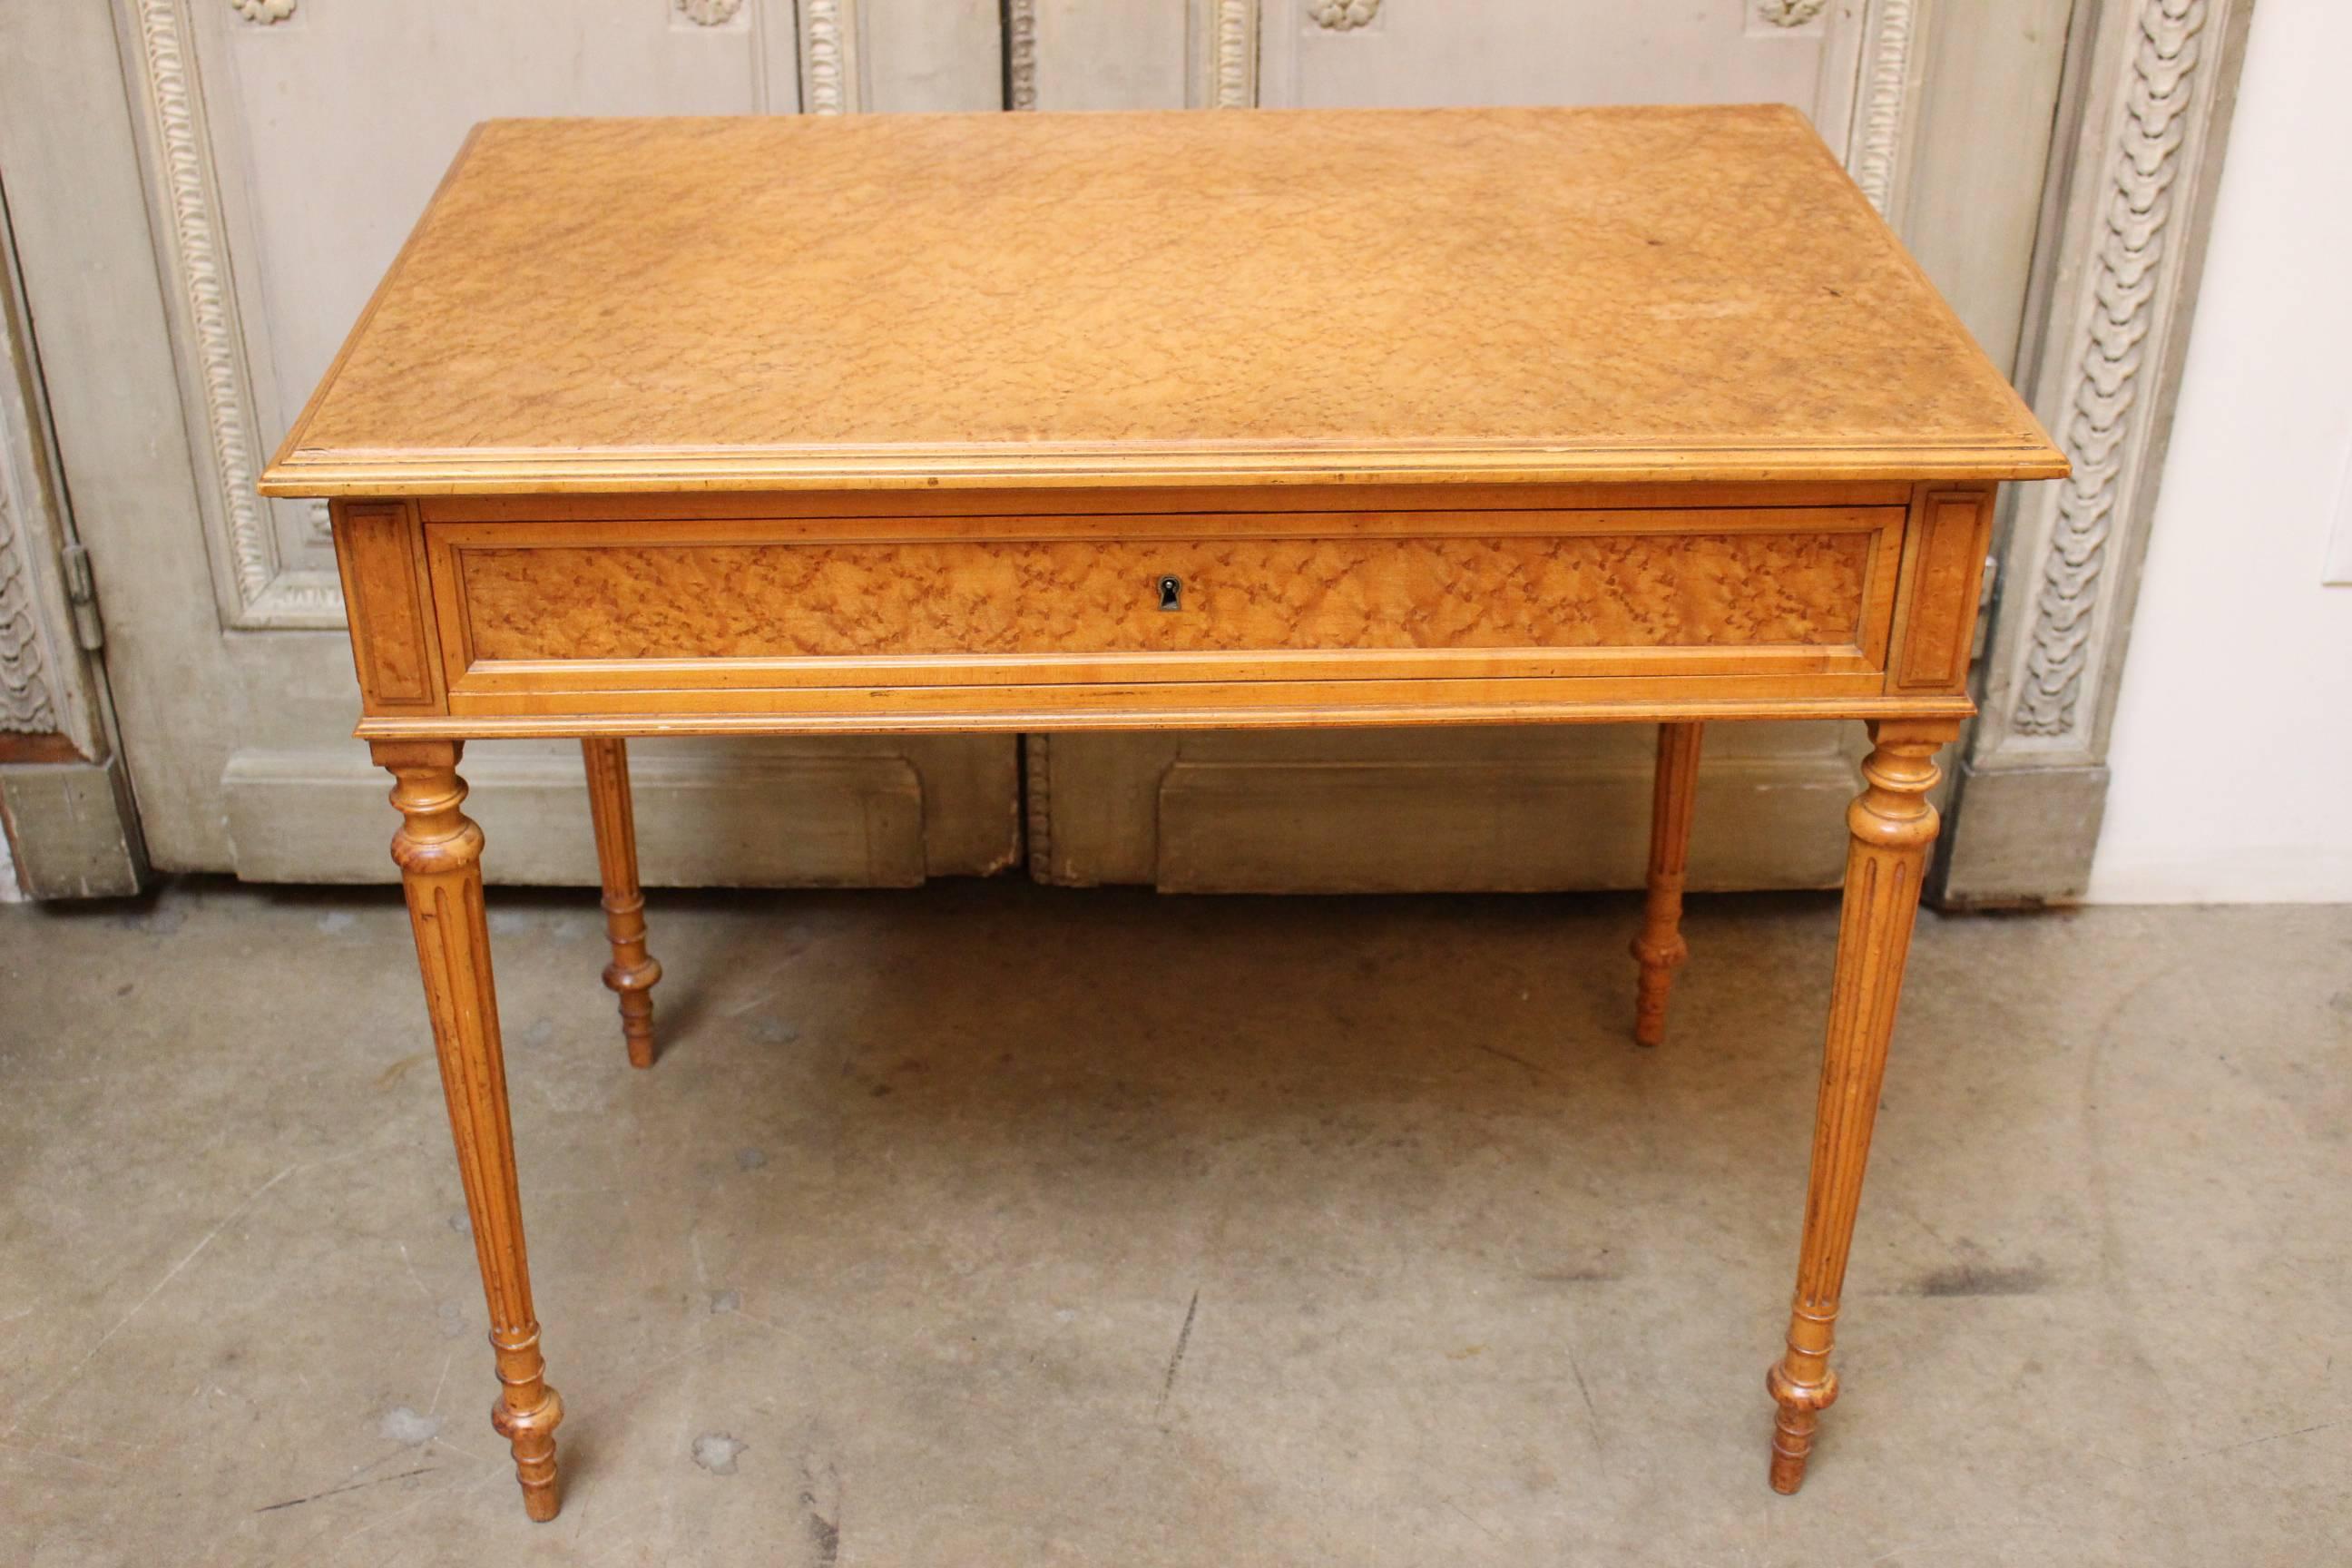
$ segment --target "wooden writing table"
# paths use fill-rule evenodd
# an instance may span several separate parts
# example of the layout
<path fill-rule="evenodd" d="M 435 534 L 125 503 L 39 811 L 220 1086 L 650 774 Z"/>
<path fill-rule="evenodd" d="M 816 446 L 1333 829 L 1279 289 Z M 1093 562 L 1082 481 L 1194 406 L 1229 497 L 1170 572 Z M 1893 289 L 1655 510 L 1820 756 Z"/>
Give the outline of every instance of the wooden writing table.
<path fill-rule="evenodd" d="M 503 1384 L 492 1422 L 510 1440 L 530 1517 L 553 1518 L 559 1396 L 545 1381 L 527 1268 L 474 826 L 455 769 L 468 737 L 578 736 L 585 752 L 624 1034 L 637 1066 L 653 1062 L 651 986 L 624 746 L 626 735 L 1634 721 L 1662 725 L 1635 1033 L 1658 1042 L 1673 967 L 1702 722 L 1822 716 L 1866 721 L 1791 1328 L 1767 1384 L 1779 1408 L 1769 1479 L 1792 1492 L 1836 1381 L 1827 1359 L 1922 870 L 1937 831 L 1935 756 L 1972 710 L 1965 688 L 1996 482 L 2063 475 L 2066 463 L 1798 114 L 1755 108 L 491 122 L 476 132 L 262 482 L 268 495 L 331 497 L 368 740 L 404 820 L 392 844 L 406 889 Z"/>

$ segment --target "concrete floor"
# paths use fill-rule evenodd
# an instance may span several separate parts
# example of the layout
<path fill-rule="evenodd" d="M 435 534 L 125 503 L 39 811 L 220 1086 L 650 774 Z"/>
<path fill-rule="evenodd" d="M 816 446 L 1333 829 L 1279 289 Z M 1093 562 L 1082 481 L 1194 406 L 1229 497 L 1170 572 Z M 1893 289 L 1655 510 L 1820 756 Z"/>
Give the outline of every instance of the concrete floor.
<path fill-rule="evenodd" d="M 492 895 L 517 1132 L 551 1373 L 566 1397 L 562 1518 L 529 1525 L 486 1415 L 494 1389 L 479 1293 L 401 906 L 389 892 L 277 892 L 190 882 L 127 910 L 0 910 L 0 1564 L 2325 1564 L 2352 1556 L 2352 908 L 2131 910 L 1923 921 L 1848 1291 L 1839 1404 L 1799 1498 L 1767 1491 L 1765 1394 L 1791 1279 L 1835 906 L 1812 897 L 1699 900 L 1668 1047 L 1628 1045 L 1630 899 L 1190 900 L 1002 883 L 895 893 L 656 897 L 665 1059 L 649 1074 L 625 1067 L 593 901 L 580 894 Z"/>

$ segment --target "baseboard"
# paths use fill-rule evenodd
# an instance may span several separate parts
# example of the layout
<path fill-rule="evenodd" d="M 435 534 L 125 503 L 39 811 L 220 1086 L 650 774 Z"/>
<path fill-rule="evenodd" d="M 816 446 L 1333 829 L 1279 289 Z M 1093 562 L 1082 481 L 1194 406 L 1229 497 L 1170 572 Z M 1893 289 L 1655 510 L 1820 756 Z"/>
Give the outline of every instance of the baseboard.
<path fill-rule="evenodd" d="M 915 886 L 926 876 L 923 784 L 917 768 L 903 757 L 884 754 L 805 757 L 666 750 L 645 743 L 632 748 L 632 783 L 644 881 L 650 886 Z M 386 801 L 388 779 L 356 745 L 331 750 L 236 751 L 224 770 L 223 784 L 236 876 L 250 881 L 381 882 L 397 879 L 387 851 L 395 816 Z M 466 810 L 484 826 L 486 878 L 510 884 L 594 885 L 597 874 L 583 771 L 576 750 L 485 744 L 469 747 L 461 770 L 472 789 Z"/>
<path fill-rule="evenodd" d="M 2105 765 L 1977 769 L 1964 763 L 1958 770 L 1956 798 L 1948 814 L 1943 844 L 1927 890 L 1931 900 L 1946 908 L 1995 908 L 2075 901 L 2087 890 L 2111 773 Z"/>
<path fill-rule="evenodd" d="M 141 891 L 150 872 L 127 778 L 119 755 L 99 762 L 16 763 L 0 766 L 0 816 L 4 816 L 18 882 L 26 897 L 38 900 L 126 897 Z"/>
<path fill-rule="evenodd" d="M 1644 876 L 1652 784 L 1649 767 L 1564 766 L 1545 761 L 1344 762 L 1179 762 L 1160 781 L 1158 887 L 1171 892 L 1527 891 L 1641 886 Z M 1689 884 L 1696 889 L 1835 887 L 1842 879 L 1846 847 L 1844 809 L 1855 789 L 1851 767 L 1836 756 L 1718 758 L 1701 770 Z"/>

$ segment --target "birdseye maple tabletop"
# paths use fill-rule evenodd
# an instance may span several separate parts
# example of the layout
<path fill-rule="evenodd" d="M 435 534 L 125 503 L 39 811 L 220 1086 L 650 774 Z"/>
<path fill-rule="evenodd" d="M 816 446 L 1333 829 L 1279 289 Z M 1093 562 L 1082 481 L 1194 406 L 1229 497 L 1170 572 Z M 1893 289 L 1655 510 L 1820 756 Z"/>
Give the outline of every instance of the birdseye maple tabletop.
<path fill-rule="evenodd" d="M 1571 479 L 2052 477 L 2063 461 L 1800 114 L 1781 106 L 1720 109 L 1391 110 L 499 121 L 478 128 L 263 481 L 268 493 L 314 495 L 997 482 L 1116 483 L 1490 475 Z"/>
<path fill-rule="evenodd" d="M 650 1068 L 657 1037 L 625 742 L 636 735 L 1613 721 L 1659 726 L 1655 801 L 1633 1035 L 1664 1039 L 1704 723 L 1833 717 L 1867 721 L 1787 1349 L 1771 1368 L 1773 1486 L 1795 1491 L 1837 1382 L 1828 1358 L 1903 965 L 1937 822 L 1935 754 L 1972 710 L 1966 683 L 1998 483 L 2063 476 L 2066 461 L 1798 112 L 1780 106 L 496 121 L 477 128 L 260 483 L 267 495 L 331 498 L 366 742 L 395 779 L 396 838 L 489 1311 L 506 1434 L 532 1518 L 554 1517 L 561 1401 L 547 1383 L 528 1275 L 479 870 L 484 844 L 456 770 L 467 739 L 552 734 L 582 741 L 628 1058 Z"/>

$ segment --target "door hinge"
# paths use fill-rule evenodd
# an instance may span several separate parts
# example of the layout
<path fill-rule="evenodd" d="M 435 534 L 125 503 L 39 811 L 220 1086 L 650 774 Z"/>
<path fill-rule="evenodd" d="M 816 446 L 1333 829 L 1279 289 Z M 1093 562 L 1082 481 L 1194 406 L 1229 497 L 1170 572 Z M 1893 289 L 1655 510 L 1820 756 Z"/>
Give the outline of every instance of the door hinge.
<path fill-rule="evenodd" d="M 67 543 L 61 552 L 65 584 L 73 616 L 77 643 L 84 651 L 100 651 L 103 642 L 103 629 L 98 607 L 94 580 L 86 546 L 79 542 Z"/>

